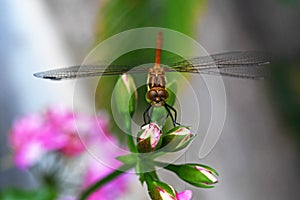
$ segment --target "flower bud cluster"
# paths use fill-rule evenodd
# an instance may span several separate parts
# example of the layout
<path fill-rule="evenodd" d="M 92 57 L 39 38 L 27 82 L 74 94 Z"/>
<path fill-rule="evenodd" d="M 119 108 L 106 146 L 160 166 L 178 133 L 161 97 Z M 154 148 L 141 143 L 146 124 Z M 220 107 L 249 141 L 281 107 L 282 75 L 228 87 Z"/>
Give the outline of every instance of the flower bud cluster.
<path fill-rule="evenodd" d="M 136 148 L 138 152 L 137 156 L 133 154 L 124 157 L 120 157 L 119 160 L 126 164 L 135 163 L 136 161 L 136 171 L 140 176 L 141 183 L 146 182 L 151 199 L 156 200 L 190 200 L 192 197 L 192 190 L 185 190 L 179 193 L 170 185 L 160 181 L 155 171 L 155 166 L 161 166 L 175 173 L 182 180 L 196 187 L 208 188 L 213 187 L 214 184 L 218 182 L 217 178 L 218 174 L 215 170 L 207 166 L 198 164 L 185 164 L 179 165 L 157 162 L 153 160 L 157 157 L 168 152 L 177 152 L 187 147 L 194 137 L 189 128 L 185 126 L 180 125 L 173 128 L 167 132 L 162 131 L 162 127 L 165 121 L 166 112 L 162 112 L 162 110 L 153 110 L 151 116 L 150 123 L 142 127 L 137 136 L 137 141 Z M 120 113 L 130 112 L 131 116 L 134 111 L 134 101 L 136 99 L 131 98 L 135 87 L 132 77 L 122 76 L 120 83 L 124 87 L 119 90 L 120 98 L 119 109 Z M 129 106 L 126 104 L 121 103 L 123 102 L 129 102 L 124 100 L 126 96 L 126 99 L 131 99 Z M 163 116 L 163 124 L 160 120 L 160 116 Z"/>
<path fill-rule="evenodd" d="M 144 126 L 138 135 L 138 139 L 137 144 L 139 152 L 144 153 L 151 152 L 159 149 L 160 150 L 166 152 L 173 152 L 178 151 L 186 147 L 191 141 L 193 137 L 193 135 L 189 129 L 187 127 L 183 126 L 178 126 L 172 129 L 168 132 L 164 134 L 162 132 L 160 127 L 155 123 L 151 123 L 149 124 Z"/>

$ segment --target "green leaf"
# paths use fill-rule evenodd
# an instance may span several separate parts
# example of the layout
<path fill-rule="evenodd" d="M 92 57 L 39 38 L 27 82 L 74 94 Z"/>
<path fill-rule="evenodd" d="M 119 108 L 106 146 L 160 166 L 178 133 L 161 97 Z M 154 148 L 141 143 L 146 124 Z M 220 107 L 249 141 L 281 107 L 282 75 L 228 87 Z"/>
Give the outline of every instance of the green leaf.
<path fill-rule="evenodd" d="M 138 155 L 136 154 L 130 154 L 126 155 L 117 157 L 115 158 L 125 164 L 130 165 L 137 163 L 139 160 Z"/>

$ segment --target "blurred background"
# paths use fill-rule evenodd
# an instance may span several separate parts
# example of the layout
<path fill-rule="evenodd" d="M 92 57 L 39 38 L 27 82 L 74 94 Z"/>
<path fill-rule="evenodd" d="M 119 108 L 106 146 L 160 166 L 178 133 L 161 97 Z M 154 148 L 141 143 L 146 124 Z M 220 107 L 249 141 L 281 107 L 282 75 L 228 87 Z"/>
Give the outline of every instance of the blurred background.
<path fill-rule="evenodd" d="M 220 183 L 213 189 L 203 190 L 175 181 L 176 177 L 168 173 L 161 174 L 166 182 L 171 182 L 181 189 L 187 188 L 193 190 L 193 199 L 251 200 L 256 199 L 296 199 L 300 197 L 299 167 L 300 109 L 300 0 L 255 0 L 249 1 L 227 0 L 191 0 L 186 2 L 170 0 L 159 1 L 141 0 L 89 1 L 79 0 L 32 0 L 26 1 L 0 0 L 0 62 L 2 70 L 0 74 L 0 160 L 0 185 L 1 189 L 10 187 L 35 188 L 36 183 L 29 173 L 15 169 L 11 163 L 11 151 L 7 144 L 7 135 L 12 124 L 16 117 L 32 112 L 40 111 L 50 105 L 61 103 L 72 107 L 74 81 L 56 82 L 38 80 L 32 76 L 33 72 L 81 63 L 84 58 L 94 45 L 108 37 L 128 29 L 149 26 L 157 26 L 177 30 L 194 38 L 210 53 L 216 53 L 235 50 L 260 50 L 270 52 L 276 56 L 277 60 L 272 66 L 272 79 L 264 81 L 243 80 L 231 78 L 224 78 L 227 97 L 227 114 L 224 128 L 218 143 L 205 159 L 198 159 L 199 144 L 193 143 L 183 159 L 190 161 L 199 162 L 212 166 L 220 173 Z M 148 199 L 146 191 L 137 183 L 130 186 L 140 188 L 131 190 L 135 199 Z M 101 95 L 108 95 L 116 79 L 112 78 L 107 88 L 99 88 Z M 199 102 L 205 115 L 205 102 L 209 100 L 209 96 L 203 96 L 203 102 Z M 104 109 L 108 106 L 99 99 L 99 108 Z M 180 95 L 191 95 L 179 90 Z"/>

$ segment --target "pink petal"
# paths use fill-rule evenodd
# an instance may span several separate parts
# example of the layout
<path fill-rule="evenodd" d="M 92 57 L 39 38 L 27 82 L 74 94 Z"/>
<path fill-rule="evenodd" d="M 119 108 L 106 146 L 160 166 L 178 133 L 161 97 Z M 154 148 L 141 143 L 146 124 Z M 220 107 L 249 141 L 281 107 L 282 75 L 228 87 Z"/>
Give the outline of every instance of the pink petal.
<path fill-rule="evenodd" d="M 14 158 L 15 163 L 17 167 L 21 169 L 25 169 L 35 164 L 41 157 L 45 152 L 42 147 L 41 144 L 37 143 L 32 143 L 30 144 L 25 145 L 17 151 L 16 152 Z"/>
<path fill-rule="evenodd" d="M 180 200 L 190 200 L 192 197 L 192 191 L 190 190 L 185 190 L 181 192 L 176 194 L 177 199 Z"/>

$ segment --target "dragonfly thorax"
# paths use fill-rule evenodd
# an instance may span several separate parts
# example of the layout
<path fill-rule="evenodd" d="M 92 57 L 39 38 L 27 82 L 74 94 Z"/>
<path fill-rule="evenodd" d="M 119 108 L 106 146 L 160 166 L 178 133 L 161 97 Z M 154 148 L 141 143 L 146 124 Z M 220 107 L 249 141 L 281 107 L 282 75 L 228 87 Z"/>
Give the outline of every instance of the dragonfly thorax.
<path fill-rule="evenodd" d="M 166 89 L 162 87 L 153 87 L 147 92 L 146 96 L 149 101 L 151 101 L 151 105 L 156 106 L 162 106 L 166 103 L 165 102 L 169 95 Z"/>
<path fill-rule="evenodd" d="M 150 89 L 154 87 L 162 87 L 164 88 L 166 84 L 165 69 L 160 67 L 152 67 L 154 68 L 150 68 L 148 72 L 148 80 L 147 82 Z"/>

